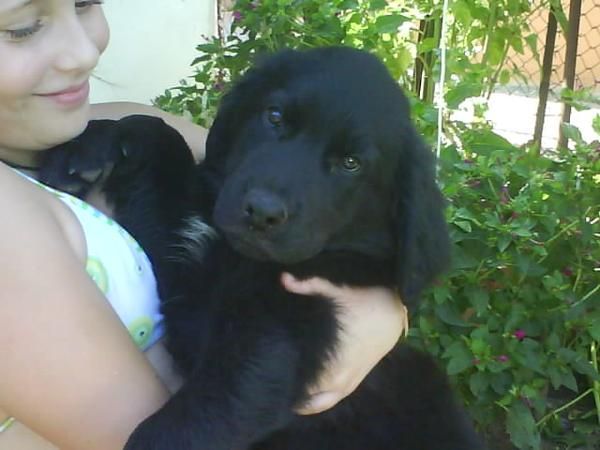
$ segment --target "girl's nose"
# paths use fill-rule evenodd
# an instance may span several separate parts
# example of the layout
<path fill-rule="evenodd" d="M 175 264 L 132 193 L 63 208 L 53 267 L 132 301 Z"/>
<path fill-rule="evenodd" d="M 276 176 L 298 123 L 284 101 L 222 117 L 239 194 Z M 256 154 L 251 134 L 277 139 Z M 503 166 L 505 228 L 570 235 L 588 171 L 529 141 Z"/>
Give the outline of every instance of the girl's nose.
<path fill-rule="evenodd" d="M 55 65 L 57 69 L 63 72 L 88 72 L 92 71 L 98 62 L 101 52 L 94 40 L 92 34 L 85 28 L 76 15 L 64 19 L 62 25 L 57 27 L 58 39 L 60 39 L 62 45 L 57 46 L 57 55 L 55 61 Z"/>

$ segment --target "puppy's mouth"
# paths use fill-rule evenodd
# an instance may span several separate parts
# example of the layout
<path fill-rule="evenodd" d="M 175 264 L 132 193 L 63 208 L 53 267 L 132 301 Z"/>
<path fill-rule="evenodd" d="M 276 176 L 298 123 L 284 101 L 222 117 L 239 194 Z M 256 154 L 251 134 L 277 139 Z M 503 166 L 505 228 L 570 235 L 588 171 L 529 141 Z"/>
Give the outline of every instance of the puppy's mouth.
<path fill-rule="evenodd" d="M 294 238 L 287 237 L 285 234 L 276 236 L 269 236 L 258 233 L 254 233 L 251 231 L 243 232 L 225 229 L 221 230 L 229 243 L 236 251 L 249 258 L 266 262 L 274 262 L 284 264 L 295 264 L 309 259 L 315 256 L 321 252 L 323 248 L 321 240 L 312 235 L 309 239 L 302 236 Z"/>

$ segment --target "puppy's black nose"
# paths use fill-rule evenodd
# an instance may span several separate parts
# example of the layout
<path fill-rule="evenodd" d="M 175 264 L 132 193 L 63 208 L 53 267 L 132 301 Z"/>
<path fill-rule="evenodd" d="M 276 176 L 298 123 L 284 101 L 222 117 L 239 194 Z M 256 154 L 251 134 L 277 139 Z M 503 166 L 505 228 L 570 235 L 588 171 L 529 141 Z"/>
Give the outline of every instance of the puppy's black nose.
<path fill-rule="evenodd" d="M 247 193 L 243 203 L 244 212 L 249 227 L 259 231 L 265 231 L 285 223 L 288 217 L 288 212 L 284 201 L 277 195 L 267 191 L 259 189 L 253 189 Z"/>

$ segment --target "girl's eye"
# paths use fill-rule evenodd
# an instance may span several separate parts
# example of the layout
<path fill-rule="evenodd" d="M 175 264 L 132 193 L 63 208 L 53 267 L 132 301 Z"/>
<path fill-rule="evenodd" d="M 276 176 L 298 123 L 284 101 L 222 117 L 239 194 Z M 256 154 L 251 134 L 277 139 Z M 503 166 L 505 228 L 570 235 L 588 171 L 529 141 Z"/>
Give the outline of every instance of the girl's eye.
<path fill-rule="evenodd" d="M 343 158 L 341 162 L 342 163 L 342 167 L 345 171 L 350 172 L 358 172 L 361 168 L 361 161 L 357 158 L 353 156 L 348 155 Z"/>
<path fill-rule="evenodd" d="M 32 36 L 42 29 L 43 25 L 42 20 L 38 18 L 33 25 L 17 29 L 9 30 L 5 30 L 0 33 L 5 34 L 9 41 L 19 42 L 23 41 Z"/>
<path fill-rule="evenodd" d="M 91 7 L 95 5 L 100 5 L 104 3 L 104 0 L 90 0 L 86 1 L 76 1 L 75 4 L 76 9 L 77 8 L 78 12 L 83 12 Z"/>

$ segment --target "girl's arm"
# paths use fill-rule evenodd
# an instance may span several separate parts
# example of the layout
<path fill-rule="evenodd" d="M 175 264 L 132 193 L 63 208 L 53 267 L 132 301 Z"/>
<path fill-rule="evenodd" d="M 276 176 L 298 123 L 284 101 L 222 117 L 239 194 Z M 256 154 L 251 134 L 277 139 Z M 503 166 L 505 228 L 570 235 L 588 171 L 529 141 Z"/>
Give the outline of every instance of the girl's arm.
<path fill-rule="evenodd" d="M 67 215 L 58 200 L 0 164 L 0 209 L 3 219 L 0 223 L 0 257 L 3 261 L 0 276 L 0 403 L 1 409 L 63 450 L 120 450 L 131 432 L 140 421 L 160 407 L 167 399 L 168 393 L 143 355 L 137 348 L 111 307 L 85 271 L 73 218 Z"/>

